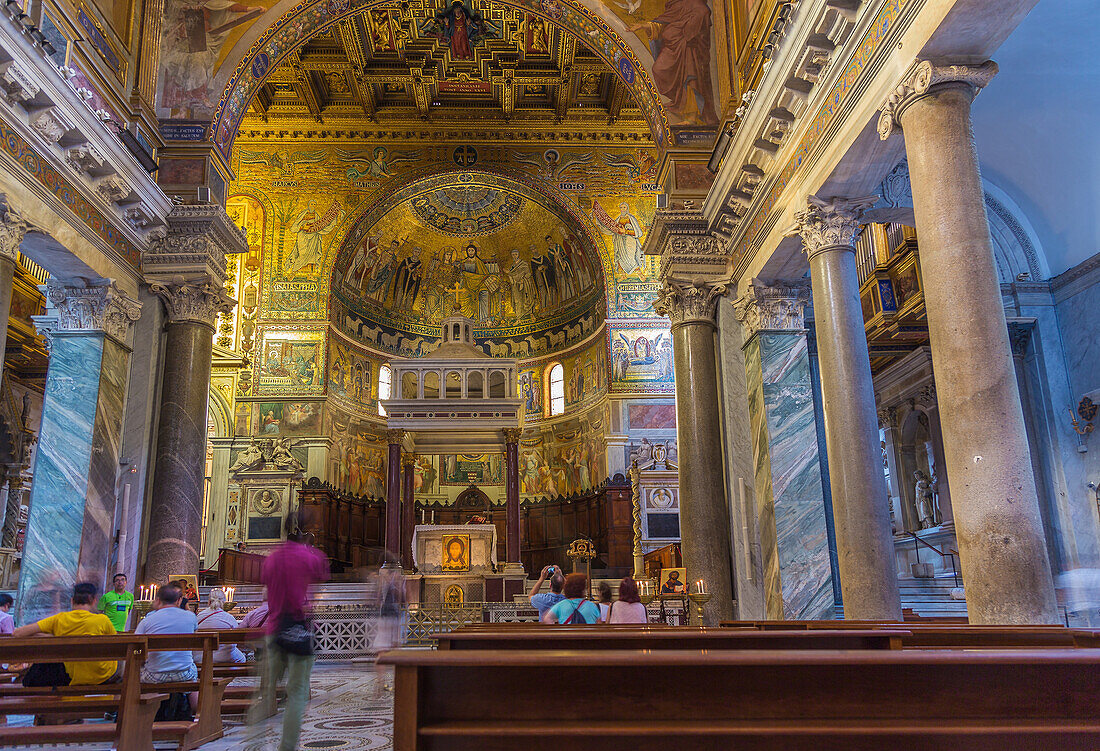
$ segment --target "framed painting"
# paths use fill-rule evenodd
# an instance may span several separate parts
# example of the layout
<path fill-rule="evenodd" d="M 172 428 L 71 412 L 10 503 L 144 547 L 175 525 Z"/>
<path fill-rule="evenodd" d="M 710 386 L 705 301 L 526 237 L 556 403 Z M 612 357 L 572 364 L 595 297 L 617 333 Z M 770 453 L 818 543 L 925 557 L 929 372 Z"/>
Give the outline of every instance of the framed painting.
<path fill-rule="evenodd" d="M 664 595 L 687 595 L 686 574 L 686 568 L 662 568 L 660 573 L 659 584 L 659 594 Z"/>
<path fill-rule="evenodd" d="M 468 571 L 470 567 L 470 534 L 442 535 L 442 571 Z"/>

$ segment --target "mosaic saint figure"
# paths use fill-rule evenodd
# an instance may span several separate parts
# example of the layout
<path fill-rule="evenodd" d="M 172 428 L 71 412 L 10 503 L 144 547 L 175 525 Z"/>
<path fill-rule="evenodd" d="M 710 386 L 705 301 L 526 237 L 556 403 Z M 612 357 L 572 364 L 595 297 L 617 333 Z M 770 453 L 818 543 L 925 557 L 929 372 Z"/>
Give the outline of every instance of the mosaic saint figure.
<path fill-rule="evenodd" d="M 512 265 L 507 269 L 507 274 L 511 287 L 513 306 L 516 318 L 521 320 L 534 312 L 537 298 L 534 278 L 530 263 L 523 259 L 519 250 L 514 248 L 511 252 Z"/>
<path fill-rule="evenodd" d="M 338 202 L 334 201 L 332 205 L 323 215 L 318 212 L 315 201 L 310 201 L 305 211 L 300 213 L 291 227 L 291 232 L 295 234 L 295 241 L 285 265 L 285 272 L 289 274 L 296 273 L 308 266 L 312 267 L 320 264 L 323 256 L 323 233 L 332 227 L 341 213 Z"/>

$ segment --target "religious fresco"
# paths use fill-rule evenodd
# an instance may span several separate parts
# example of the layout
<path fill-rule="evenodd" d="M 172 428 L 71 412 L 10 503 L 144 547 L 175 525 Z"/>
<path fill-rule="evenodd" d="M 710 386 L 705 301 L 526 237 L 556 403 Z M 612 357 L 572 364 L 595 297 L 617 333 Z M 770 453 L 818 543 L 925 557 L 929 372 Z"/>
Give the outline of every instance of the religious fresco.
<path fill-rule="evenodd" d="M 314 436 L 321 435 L 322 421 L 322 402 L 261 402 L 256 405 L 256 418 L 254 434 L 266 436 Z"/>
<path fill-rule="evenodd" d="M 526 433 L 520 442 L 519 463 L 521 496 L 529 499 L 575 495 L 598 486 L 607 479 L 606 432 L 608 422 L 606 405 L 600 405 L 565 423 L 533 434 Z"/>
<path fill-rule="evenodd" d="M 275 0 L 251 0 L 239 3 L 229 3 L 222 0 L 165 0 L 157 102 L 158 117 L 191 120 L 209 120 L 218 107 L 220 95 L 214 84 L 216 72 L 233 45 L 256 20 L 275 4 Z"/>
<path fill-rule="evenodd" d="M 609 359 L 611 371 L 611 392 L 616 393 L 671 393 L 674 389 L 674 377 L 671 332 L 668 326 L 638 326 L 638 322 L 609 322 Z"/>
<path fill-rule="evenodd" d="M 499 486 L 504 484 L 504 473 L 503 454 L 459 454 L 440 456 L 439 486 L 459 486 L 466 487 L 472 484 L 480 486 Z"/>
<path fill-rule="evenodd" d="M 255 361 L 256 383 L 255 393 L 262 395 L 301 395 L 320 394 L 324 392 L 325 334 L 323 330 L 290 330 L 268 329 L 263 331 L 263 338 Z"/>
<path fill-rule="evenodd" d="M 375 431 L 381 424 L 373 425 L 339 409 L 334 408 L 329 410 L 325 433 L 333 440 L 329 449 L 330 481 L 337 487 L 352 494 L 384 498 L 387 466 L 387 449 Z"/>
<path fill-rule="evenodd" d="M 440 484 L 439 465 L 439 457 L 432 455 L 417 455 L 413 465 L 413 493 L 419 495 L 433 495 L 438 493 Z"/>
<path fill-rule="evenodd" d="M 330 341 L 327 377 L 327 386 L 329 398 L 345 404 L 351 408 L 366 413 L 377 413 L 377 378 L 380 362 L 373 360 L 358 347 L 348 343 L 338 336 L 333 336 Z"/>

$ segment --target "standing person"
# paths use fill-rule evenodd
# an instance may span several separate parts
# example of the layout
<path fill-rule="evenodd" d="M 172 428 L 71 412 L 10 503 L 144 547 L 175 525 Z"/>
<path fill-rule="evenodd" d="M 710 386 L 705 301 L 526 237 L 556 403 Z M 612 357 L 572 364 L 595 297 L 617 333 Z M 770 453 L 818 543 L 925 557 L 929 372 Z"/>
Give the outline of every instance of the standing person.
<path fill-rule="evenodd" d="M 607 624 L 612 604 L 612 593 L 610 585 L 606 581 L 601 581 L 598 586 L 599 598 L 598 605 L 600 609 L 600 621 Z"/>
<path fill-rule="evenodd" d="M 77 636 L 116 635 L 115 627 L 106 616 L 95 611 L 96 585 L 83 581 L 74 586 L 71 602 L 72 609 L 14 629 L 13 636 L 20 638 L 46 634 L 56 636 Z M 64 663 L 64 671 L 67 682 L 62 678 L 57 682 L 38 682 L 24 685 L 96 685 L 108 682 L 118 673 L 118 662 L 111 660 L 101 661 L 84 661 Z"/>
<path fill-rule="evenodd" d="M 14 631 L 14 620 L 10 612 L 14 602 L 13 598 L 8 594 L 4 593 L 0 593 L 0 636 L 5 635 L 12 635 Z"/>
<path fill-rule="evenodd" d="M 237 619 L 225 611 L 226 597 L 225 591 L 220 588 L 212 588 L 208 595 L 208 607 L 198 614 L 196 630 L 202 631 L 235 629 L 239 627 Z M 213 659 L 214 663 L 225 662 L 241 663 L 246 661 L 245 656 L 235 644 L 222 644 L 213 653 Z M 201 663 L 204 655 L 201 651 L 195 651 L 192 655 L 196 664 Z"/>
<path fill-rule="evenodd" d="M 542 621 L 545 615 L 550 609 L 564 598 L 562 591 L 566 579 L 561 572 L 560 567 L 549 565 L 543 568 L 539 578 L 533 586 L 529 594 L 529 599 L 533 607 L 538 610 L 539 620 Z M 539 589 L 548 577 L 550 578 L 550 591 L 546 593 L 539 593 Z"/>
<path fill-rule="evenodd" d="M 132 593 L 126 591 L 127 583 L 127 575 L 118 572 L 112 579 L 113 589 L 103 594 L 99 599 L 97 607 L 111 622 L 117 632 L 125 632 L 129 615 L 134 605 L 134 598 Z"/>
<path fill-rule="evenodd" d="M 267 587 L 269 616 L 265 625 L 267 635 L 265 651 L 266 663 L 261 681 L 260 694 L 250 713 L 250 722 L 257 721 L 274 706 L 274 695 L 279 681 L 287 673 L 287 695 L 279 751 L 293 751 L 297 748 L 302 718 L 309 695 L 310 675 L 314 659 L 308 619 L 308 592 L 311 585 L 329 578 L 329 565 L 323 554 L 303 543 L 297 513 L 287 515 L 285 524 L 287 540 L 265 559 L 261 573 L 262 582 Z"/>
<path fill-rule="evenodd" d="M 582 573 L 572 573 L 566 577 L 563 589 L 564 599 L 552 607 L 546 614 L 544 622 L 548 623 L 568 625 L 591 624 L 602 622 L 599 606 L 584 597 L 587 586 L 587 575 Z"/>
<path fill-rule="evenodd" d="M 645 605 L 641 603 L 636 582 L 633 578 L 629 576 L 621 580 L 619 588 L 619 598 L 610 608 L 609 617 L 604 620 L 608 623 L 648 623 L 648 615 Z"/>

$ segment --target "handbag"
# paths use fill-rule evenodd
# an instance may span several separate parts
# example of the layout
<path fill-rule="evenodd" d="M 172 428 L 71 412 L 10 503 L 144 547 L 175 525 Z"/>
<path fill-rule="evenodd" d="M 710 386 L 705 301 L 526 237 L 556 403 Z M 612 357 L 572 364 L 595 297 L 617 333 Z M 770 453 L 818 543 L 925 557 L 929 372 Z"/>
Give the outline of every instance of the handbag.
<path fill-rule="evenodd" d="M 314 653 L 313 632 L 308 620 L 287 615 L 281 617 L 278 628 L 274 635 L 274 642 L 281 649 L 290 654 L 301 656 L 309 656 Z"/>

